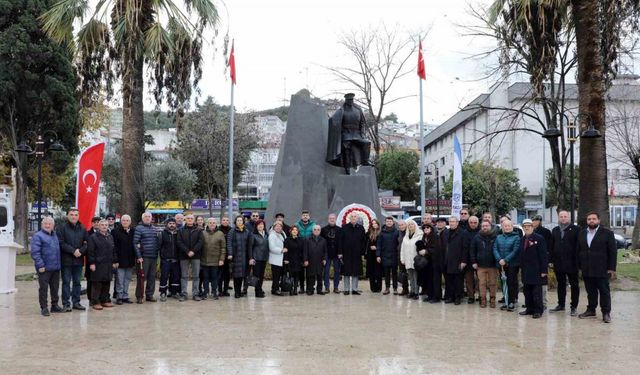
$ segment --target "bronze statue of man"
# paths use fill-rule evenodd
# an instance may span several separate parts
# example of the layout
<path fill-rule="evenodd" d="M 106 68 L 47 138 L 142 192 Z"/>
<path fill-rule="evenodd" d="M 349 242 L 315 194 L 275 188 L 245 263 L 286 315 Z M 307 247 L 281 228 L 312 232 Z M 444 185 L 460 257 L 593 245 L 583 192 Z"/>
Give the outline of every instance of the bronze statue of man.
<path fill-rule="evenodd" d="M 356 168 L 361 165 L 371 165 L 369 159 L 371 142 L 365 136 L 367 126 L 364 114 L 361 108 L 354 103 L 355 94 L 349 93 L 344 96 L 346 102 L 329 118 L 329 130 L 327 148 L 327 162 L 333 165 L 344 167 L 346 175 L 350 174 L 350 168 Z"/>

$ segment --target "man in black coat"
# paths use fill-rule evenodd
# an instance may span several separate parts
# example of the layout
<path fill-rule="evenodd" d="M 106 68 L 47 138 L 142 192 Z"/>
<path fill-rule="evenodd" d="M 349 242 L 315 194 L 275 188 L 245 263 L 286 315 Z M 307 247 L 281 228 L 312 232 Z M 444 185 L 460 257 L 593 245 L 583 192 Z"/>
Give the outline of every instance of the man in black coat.
<path fill-rule="evenodd" d="M 120 225 L 118 225 L 110 232 L 113 238 L 115 249 L 118 259 L 117 277 L 115 278 L 116 288 L 116 304 L 121 305 L 124 303 L 132 303 L 129 298 L 128 292 L 133 273 L 133 271 L 136 261 L 134 243 L 134 236 L 135 230 L 132 226 L 132 221 L 130 216 L 125 214 L 121 218 Z"/>
<path fill-rule="evenodd" d="M 468 232 L 458 226 L 459 222 L 456 216 L 449 217 L 449 226 L 447 238 L 447 249 L 445 253 L 444 265 L 445 275 L 445 303 L 453 303 L 458 306 L 461 302 L 463 293 L 464 270 L 468 262 L 469 244 Z"/>
<path fill-rule="evenodd" d="M 87 252 L 88 233 L 84 226 L 79 222 L 79 211 L 75 208 L 70 208 L 67 214 L 67 221 L 58 228 L 57 234 L 60 244 L 61 255 L 62 297 L 63 309 L 66 313 L 72 311 L 72 307 L 77 310 L 87 310 L 84 306 L 80 304 L 81 286 L 81 280 L 84 258 Z M 71 282 L 74 286 L 71 290 Z"/>
<path fill-rule="evenodd" d="M 582 272 L 588 299 L 587 311 L 579 315 L 580 319 L 595 317 L 599 295 L 601 309 L 604 323 L 610 323 L 611 300 L 609 284 L 609 278 L 615 277 L 617 262 L 617 251 L 615 238 L 613 232 L 600 226 L 600 218 L 598 213 L 594 212 L 587 213 L 587 228 L 581 231 L 578 240 L 578 267 Z"/>
<path fill-rule="evenodd" d="M 161 261 L 161 274 L 159 291 L 161 301 L 165 302 L 168 297 L 179 298 L 181 289 L 180 270 L 180 266 L 178 252 L 177 237 L 178 233 L 176 220 L 172 218 L 165 219 L 165 228 L 159 235 L 159 250 Z"/>
<path fill-rule="evenodd" d="M 105 307 L 109 308 L 114 306 L 110 301 L 109 288 L 110 290 L 110 281 L 112 277 L 112 269 L 118 267 L 117 256 L 114 246 L 113 238 L 108 230 L 108 222 L 102 219 L 99 223 L 99 230 L 89 237 L 87 252 L 87 263 L 90 270 L 90 275 L 92 283 L 92 296 L 91 305 L 94 310 L 101 310 Z"/>
<path fill-rule="evenodd" d="M 333 293 L 340 293 L 339 289 L 339 285 L 341 273 L 341 260 L 338 254 L 342 253 L 341 249 L 342 243 L 342 229 L 336 225 L 336 215 L 331 213 L 328 217 L 328 225 L 322 228 L 321 235 L 327 242 L 327 251 L 328 251 L 326 263 L 324 267 L 324 283 L 325 289 L 328 293 L 330 290 L 330 269 L 332 264 L 334 269 L 333 286 Z"/>
<path fill-rule="evenodd" d="M 551 241 L 551 231 L 542 225 L 542 215 L 536 215 L 531 218 L 533 224 L 534 232 L 535 233 L 543 237 L 548 248 Z M 547 302 L 548 286 L 544 284 L 543 289 L 543 302 L 545 311 L 547 307 Z M 548 250 L 549 252 L 549 247 Z"/>
<path fill-rule="evenodd" d="M 547 246 L 544 237 L 534 232 L 533 222 L 529 219 L 525 219 L 522 224 L 524 231 L 524 237 L 520 243 L 520 261 L 522 273 L 522 279 L 524 286 L 523 290 L 525 299 L 526 310 L 520 312 L 520 315 L 531 315 L 535 319 L 540 318 L 543 312 L 543 304 L 542 287 L 547 283 L 548 257 Z"/>
<path fill-rule="evenodd" d="M 553 229 L 549 245 L 550 262 L 553 266 L 557 281 L 558 305 L 549 311 L 553 312 L 564 311 L 565 309 L 567 278 L 571 288 L 571 295 L 570 312 L 571 316 L 577 316 L 577 308 L 579 301 L 580 288 L 579 284 L 577 260 L 577 250 L 580 228 L 570 222 L 570 214 L 566 211 L 559 211 L 559 225 Z"/>
<path fill-rule="evenodd" d="M 439 217 L 436 221 L 436 227 L 435 231 L 436 235 L 436 244 L 433 250 L 429 255 L 430 259 L 430 265 L 432 268 L 432 293 L 430 303 L 440 303 L 442 299 L 442 281 L 443 273 L 445 273 L 444 262 L 448 241 L 448 234 L 449 232 L 446 227 L 447 221 L 444 217 Z"/>
<path fill-rule="evenodd" d="M 304 265 L 307 269 L 306 275 L 307 279 L 307 283 L 306 295 L 314 295 L 314 284 L 318 295 L 322 295 L 326 294 L 322 290 L 322 276 L 327 257 L 327 241 L 320 235 L 321 231 L 320 225 L 314 225 L 311 237 L 305 239 L 303 254 Z"/>
<path fill-rule="evenodd" d="M 365 253 L 367 241 L 367 237 L 363 226 L 358 223 L 358 213 L 352 213 L 349 217 L 350 222 L 346 224 L 342 227 L 343 233 L 343 239 L 342 246 L 338 255 L 342 257 L 343 264 L 341 270 L 344 280 L 345 287 L 344 292 L 345 295 L 353 294 L 354 295 L 360 295 L 358 288 L 358 279 L 362 274 L 362 259 Z"/>
<path fill-rule="evenodd" d="M 475 301 L 475 293 L 478 288 L 476 281 L 476 271 L 469 262 L 468 262 L 465 268 L 464 275 L 464 281 L 468 299 L 467 303 L 472 305 Z M 463 227 L 468 233 L 469 246 L 471 246 L 471 242 L 480 231 L 479 221 L 478 217 L 474 216 L 468 216 L 468 210 L 467 215 L 468 219 L 466 228 Z M 462 212 L 467 209 L 463 209 L 460 214 L 461 216 L 461 223 L 462 221 Z"/>
<path fill-rule="evenodd" d="M 188 293 L 189 268 L 191 265 L 192 281 L 192 298 L 195 302 L 201 300 L 198 289 L 199 281 L 200 260 L 202 248 L 204 243 L 202 231 L 194 222 L 195 220 L 194 215 L 190 214 L 185 216 L 186 225 L 178 231 L 177 242 L 178 246 L 181 272 L 181 294 L 180 301 L 186 300 Z"/>

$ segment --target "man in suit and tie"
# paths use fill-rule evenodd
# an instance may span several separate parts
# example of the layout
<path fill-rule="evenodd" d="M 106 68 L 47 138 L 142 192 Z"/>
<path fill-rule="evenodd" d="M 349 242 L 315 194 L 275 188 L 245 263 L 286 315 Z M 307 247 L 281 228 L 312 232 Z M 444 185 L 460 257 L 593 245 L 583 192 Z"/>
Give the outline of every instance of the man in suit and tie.
<path fill-rule="evenodd" d="M 595 317 L 599 298 L 604 323 L 610 323 L 611 300 L 609 284 L 609 279 L 615 276 L 617 257 L 617 251 L 615 238 L 613 232 L 600 226 L 600 218 L 598 213 L 594 212 L 587 213 L 587 228 L 581 231 L 578 242 L 578 265 L 582 273 L 588 297 L 588 303 L 587 310 L 578 317 L 582 319 Z"/>

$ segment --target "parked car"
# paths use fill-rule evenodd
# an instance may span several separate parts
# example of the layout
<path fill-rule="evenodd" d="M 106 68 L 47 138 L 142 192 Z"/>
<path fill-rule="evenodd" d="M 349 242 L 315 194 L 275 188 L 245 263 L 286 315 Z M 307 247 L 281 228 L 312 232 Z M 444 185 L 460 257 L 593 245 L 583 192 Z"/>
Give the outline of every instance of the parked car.
<path fill-rule="evenodd" d="M 625 239 L 622 235 L 618 234 L 614 234 L 616 240 L 617 248 L 620 249 L 627 249 L 631 248 L 633 242 L 629 239 Z"/>

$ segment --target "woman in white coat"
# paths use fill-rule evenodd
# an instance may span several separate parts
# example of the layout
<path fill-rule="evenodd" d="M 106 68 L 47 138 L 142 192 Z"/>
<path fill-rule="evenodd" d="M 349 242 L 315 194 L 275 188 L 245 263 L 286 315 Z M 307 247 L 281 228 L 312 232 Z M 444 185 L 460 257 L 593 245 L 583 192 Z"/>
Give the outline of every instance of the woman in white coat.
<path fill-rule="evenodd" d="M 410 287 L 410 292 L 407 297 L 415 300 L 419 299 L 419 294 L 417 282 L 417 272 L 414 268 L 414 259 L 417 254 L 416 247 L 417 242 L 422 239 L 422 231 L 418 230 L 416 222 L 412 220 L 406 220 L 407 227 L 406 232 L 401 244 L 400 260 L 407 270 Z"/>
<path fill-rule="evenodd" d="M 284 240 L 287 238 L 283 230 L 282 222 L 276 222 L 273 226 L 268 238 L 269 246 L 269 262 L 271 266 L 272 274 L 272 286 L 271 291 L 272 295 L 276 295 L 280 296 L 283 295 L 280 290 L 280 284 L 283 273 L 283 262 L 284 254 L 287 251 L 284 247 Z"/>

